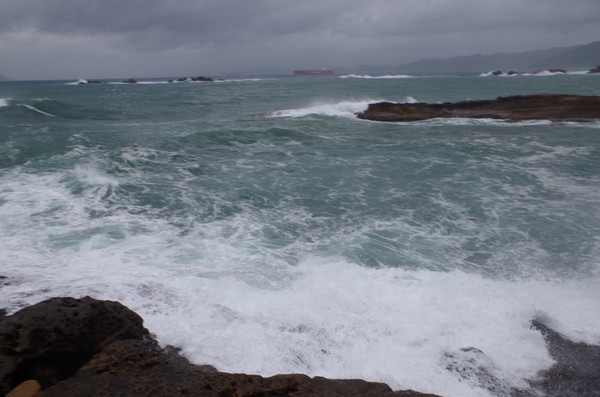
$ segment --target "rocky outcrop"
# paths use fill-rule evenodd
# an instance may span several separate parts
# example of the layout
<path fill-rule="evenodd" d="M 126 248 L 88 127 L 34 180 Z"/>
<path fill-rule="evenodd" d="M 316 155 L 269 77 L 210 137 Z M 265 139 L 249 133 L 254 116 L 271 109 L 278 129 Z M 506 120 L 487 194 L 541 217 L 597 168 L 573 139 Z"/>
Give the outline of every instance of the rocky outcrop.
<path fill-rule="evenodd" d="M 196 77 L 185 77 L 179 78 L 175 81 L 182 82 L 211 82 L 215 81 L 212 78 L 204 76 L 198 76 Z M 169 80 L 169 82 L 174 82 L 174 80 Z"/>
<path fill-rule="evenodd" d="M 529 95 L 502 97 L 492 100 L 480 100 L 451 103 L 428 104 L 424 103 L 410 103 L 406 104 L 385 102 L 370 104 L 367 110 L 357 114 L 357 118 L 376 121 L 407 122 L 425 120 L 435 118 L 488 118 L 514 121 L 535 120 L 568 121 L 591 121 L 600 120 L 600 96 L 592 96 L 557 94 L 536 94 Z"/>
<path fill-rule="evenodd" d="M 0 396 L 19 397 L 70 397 L 159 396 L 164 397 L 199 396 L 222 397 L 313 396 L 342 397 L 437 397 L 412 391 L 393 391 L 385 384 L 355 379 L 335 380 L 298 374 L 278 375 L 270 377 L 219 372 L 213 366 L 192 364 L 172 347 L 161 348 L 145 327 L 139 316 L 118 302 L 100 301 L 86 297 L 81 299 L 67 298 L 53 298 L 23 309 L 15 314 L 0 318 Z M 480 349 L 471 347 L 447 353 L 441 358 L 447 370 L 474 387 L 489 390 L 493 395 L 516 397 L 539 397 L 541 392 L 546 397 L 600 397 L 600 347 L 570 341 L 538 320 L 534 320 L 531 327 L 540 331 L 556 364 L 529 382 L 533 390 L 518 390 L 493 375 L 493 364 Z"/>
<path fill-rule="evenodd" d="M 143 326 L 142 318 L 118 302 L 99 301 L 86 297 L 81 299 L 67 298 L 53 298 L 21 310 L 13 315 L 0 318 L 0 395 L 4 395 L 10 389 L 28 379 L 36 379 L 44 389 L 49 387 L 71 376 L 94 355 L 116 340 L 133 339 L 139 340 L 150 339 L 149 333 Z"/>
<path fill-rule="evenodd" d="M 256 375 L 234 374 L 219 372 L 211 366 L 193 365 L 172 348 L 161 348 L 143 326 L 142 319 L 136 314 L 117 302 L 99 301 L 86 297 L 81 299 L 65 298 L 54 298 L 26 308 L 12 315 L 0 319 L 0 396 L 10 391 L 17 397 L 24 390 L 38 397 L 55 397 L 84 396 L 88 397 L 141 396 L 212 396 L 216 397 L 241 396 L 251 397 L 282 396 L 315 396 L 374 397 L 378 396 L 415 397 L 436 397 L 411 391 L 392 391 L 386 384 L 355 380 L 334 380 L 297 374 L 279 375 L 267 378 Z M 36 394 L 36 381 L 43 390 Z"/>
<path fill-rule="evenodd" d="M 589 74 L 596 74 L 600 73 L 600 65 L 592 69 L 587 73 Z"/>
<path fill-rule="evenodd" d="M 556 74 L 566 74 L 567 72 L 567 70 L 562 68 L 546 68 L 544 69 L 540 69 L 534 72 L 534 74 L 543 74 L 547 73 Z"/>
<path fill-rule="evenodd" d="M 531 382 L 533 386 L 543 390 L 548 397 L 600 397 L 600 347 L 571 341 L 538 320 L 534 320 L 531 326 L 541 332 L 544 337 L 550 354 L 557 363 L 542 373 L 540 379 Z"/>

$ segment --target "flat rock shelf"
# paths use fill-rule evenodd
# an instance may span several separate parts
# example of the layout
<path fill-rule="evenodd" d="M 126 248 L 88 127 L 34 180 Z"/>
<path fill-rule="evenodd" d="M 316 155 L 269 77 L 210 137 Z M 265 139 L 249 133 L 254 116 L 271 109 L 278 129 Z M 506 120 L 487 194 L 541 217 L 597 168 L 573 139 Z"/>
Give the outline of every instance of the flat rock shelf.
<path fill-rule="evenodd" d="M 408 122 L 425 120 L 437 118 L 467 118 L 496 119 L 512 121 L 542 120 L 584 122 L 600 120 L 600 96 L 593 96 L 558 94 L 536 94 L 501 97 L 491 100 L 477 100 L 452 103 L 400 103 L 382 102 L 370 104 L 367 110 L 357 114 L 358 118 L 367 120 L 393 122 Z"/>

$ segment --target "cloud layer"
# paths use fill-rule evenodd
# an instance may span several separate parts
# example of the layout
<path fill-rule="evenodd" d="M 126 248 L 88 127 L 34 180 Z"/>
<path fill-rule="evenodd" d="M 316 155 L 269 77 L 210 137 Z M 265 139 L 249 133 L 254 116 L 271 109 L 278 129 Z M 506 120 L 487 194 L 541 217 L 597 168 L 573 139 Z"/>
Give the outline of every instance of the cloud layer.
<path fill-rule="evenodd" d="M 429 57 L 449 56 L 479 52 L 486 53 L 517 51 L 564 45 L 582 44 L 600 39 L 600 2 L 596 0 L 505 0 L 501 2 L 474 0 L 308 0 L 299 1 L 275 0 L 74 0 L 3 0 L 0 5 L 0 72 L 14 78 L 69 78 L 83 76 L 112 77 L 241 72 L 247 71 L 284 72 L 294 67 L 353 66 L 360 64 L 399 64 Z"/>

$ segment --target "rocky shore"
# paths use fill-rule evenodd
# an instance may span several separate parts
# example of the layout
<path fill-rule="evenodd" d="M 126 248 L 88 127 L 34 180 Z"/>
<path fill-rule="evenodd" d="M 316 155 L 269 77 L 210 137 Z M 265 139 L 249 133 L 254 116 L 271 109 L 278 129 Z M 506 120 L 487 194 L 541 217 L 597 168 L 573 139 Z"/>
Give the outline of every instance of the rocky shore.
<path fill-rule="evenodd" d="M 210 366 L 199 366 L 191 363 L 171 347 L 161 348 L 143 324 L 142 318 L 118 302 L 96 300 L 88 296 L 81 299 L 67 298 L 53 298 L 25 308 L 10 316 L 0 315 L 0 396 L 21 397 L 31 396 L 46 397 L 68 397 L 72 396 L 99 397 L 134 396 L 138 397 L 205 396 L 217 397 L 318 396 L 359 396 L 436 397 L 432 395 L 408 391 L 392 391 L 386 384 L 355 380 L 334 380 L 297 374 L 281 375 L 266 378 L 256 375 L 222 373 Z"/>
<path fill-rule="evenodd" d="M 600 120 L 600 96 L 592 96 L 557 94 L 535 94 L 533 95 L 525 95 L 501 97 L 491 100 L 477 100 L 452 103 L 438 103 L 434 104 L 422 103 L 398 103 L 382 102 L 370 104 L 367 110 L 357 114 L 357 118 L 375 121 L 402 122 L 418 121 L 436 118 L 483 118 L 513 121 L 539 120 L 584 122 Z"/>
<path fill-rule="evenodd" d="M 335 380 L 298 374 L 278 375 L 266 378 L 261 376 L 220 372 L 210 366 L 193 365 L 173 347 L 161 348 L 146 328 L 141 317 L 118 302 L 96 300 L 89 297 L 79 298 L 53 298 L 25 308 L 9 316 L 0 310 L 0 396 L 19 397 L 37 396 L 42 397 L 174 396 L 255 397 L 282 396 L 356 396 L 437 397 L 409 390 L 393 391 L 385 384 L 355 379 Z M 447 370 L 478 377 L 495 396 L 531 397 L 543 395 L 553 397 L 591 397 L 600 395 L 600 346 L 592 346 L 568 340 L 539 321 L 533 320 L 532 327 L 542 333 L 556 364 L 531 382 L 532 390 L 517 390 L 504 385 L 483 368 L 466 368 L 450 353 L 447 358 Z M 463 356 L 485 354 L 475 348 L 461 349 Z"/>

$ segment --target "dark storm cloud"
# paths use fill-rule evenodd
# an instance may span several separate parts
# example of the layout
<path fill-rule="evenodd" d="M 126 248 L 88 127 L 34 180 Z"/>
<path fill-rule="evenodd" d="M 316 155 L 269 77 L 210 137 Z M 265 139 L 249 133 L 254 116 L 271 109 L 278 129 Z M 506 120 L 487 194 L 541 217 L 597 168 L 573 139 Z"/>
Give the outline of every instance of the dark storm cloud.
<path fill-rule="evenodd" d="M 500 1 L 468 0 L 152 0 L 1 0 L 0 8 L 0 72 L 11 73 L 6 68 L 19 70 L 16 62 L 25 60 L 34 63 L 53 54 L 73 60 L 69 67 L 112 66 L 118 62 L 122 71 L 134 70 L 142 61 L 150 74 L 177 67 L 176 59 L 222 70 L 242 64 L 248 67 L 259 67 L 261 63 L 287 68 L 301 61 L 317 63 L 321 66 L 361 62 L 395 64 L 433 56 L 448 56 L 478 52 L 516 51 L 562 45 L 582 44 L 600 38 L 600 0 L 506 0 Z M 60 65 L 59 60 L 52 59 L 52 65 Z"/>
<path fill-rule="evenodd" d="M 135 37 L 148 32 L 160 32 L 181 43 L 225 42 L 232 40 L 259 38 L 315 31 L 322 31 L 345 37 L 395 35 L 413 36 L 436 33 L 440 34 L 516 27 L 526 25 L 531 28 L 560 29 L 577 29 L 580 24 L 598 23 L 600 15 L 600 2 L 596 0 L 530 0 L 492 1 L 470 0 L 359 0 L 311 0 L 297 1 L 275 0 L 61 0 L 3 0 L 0 10 L 0 31 L 14 31 L 27 29 L 56 34 L 99 34 Z M 135 39 L 124 41 L 133 46 Z"/>

